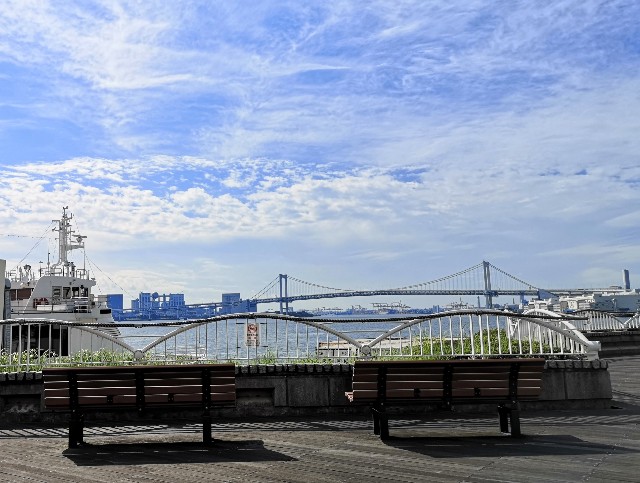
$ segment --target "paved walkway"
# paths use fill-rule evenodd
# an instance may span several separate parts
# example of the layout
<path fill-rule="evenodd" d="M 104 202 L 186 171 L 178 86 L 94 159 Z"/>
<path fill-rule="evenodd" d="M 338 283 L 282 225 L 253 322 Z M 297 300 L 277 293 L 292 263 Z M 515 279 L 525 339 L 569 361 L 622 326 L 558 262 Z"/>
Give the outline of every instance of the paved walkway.
<path fill-rule="evenodd" d="M 197 424 L 170 428 L 165 426 L 90 428 L 86 431 L 88 445 L 74 450 L 67 449 L 66 429 L 38 425 L 0 426 L 0 481 L 59 482 L 158 482 L 239 481 L 282 482 L 400 481 L 417 482 L 433 481 L 480 482 L 485 481 L 640 482 L 640 356 L 611 359 L 610 370 L 615 391 L 611 409 L 595 411 L 560 411 L 523 413 L 522 427 L 527 436 L 521 440 L 498 434 L 495 415 L 453 416 L 440 420 L 410 419 L 391 421 L 391 440 L 383 442 L 371 434 L 370 423 L 364 420 L 346 420 L 317 418 L 244 421 L 231 421 L 214 425 L 215 446 L 206 449 L 199 442 L 201 436 Z"/>

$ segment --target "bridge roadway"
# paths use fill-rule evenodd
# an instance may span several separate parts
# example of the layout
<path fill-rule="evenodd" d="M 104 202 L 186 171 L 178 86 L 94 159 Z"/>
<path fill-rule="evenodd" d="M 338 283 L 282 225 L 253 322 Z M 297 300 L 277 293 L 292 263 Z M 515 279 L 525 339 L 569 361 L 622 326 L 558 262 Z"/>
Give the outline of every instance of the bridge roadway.
<path fill-rule="evenodd" d="M 201 481 L 254 482 L 425 482 L 485 482 L 502 481 L 525 482 L 637 482 L 640 469 L 640 355 L 610 359 L 614 398 L 611 409 L 523 412 L 522 427 L 526 435 L 522 440 L 496 434 L 496 419 L 494 414 L 452 415 L 443 419 L 406 419 L 392 421 L 392 438 L 384 443 L 370 433 L 370 422 L 356 418 L 343 419 L 326 417 L 219 421 L 213 427 L 218 442 L 211 448 L 202 448 L 198 426 L 182 426 L 169 429 L 161 424 L 146 427 L 90 428 L 86 430 L 88 446 L 68 450 L 65 428 L 23 423 L 15 425 L 0 422 L 0 481 L 21 482 L 197 482 Z"/>
<path fill-rule="evenodd" d="M 564 289 L 544 290 L 538 289 L 516 290 L 492 290 L 489 292 L 479 289 L 458 289 L 436 290 L 392 289 L 390 290 L 377 290 L 343 291 L 331 292 L 315 294 L 295 295 L 289 295 L 281 297 L 275 297 L 251 299 L 252 302 L 261 303 L 270 303 L 289 302 L 333 298 L 356 297 L 383 296 L 484 296 L 491 295 L 492 297 L 505 296 L 534 296 L 538 297 L 545 294 L 564 295 L 580 294 L 586 291 L 583 289 Z"/>
<path fill-rule="evenodd" d="M 257 303 L 270 303 L 287 302 L 331 298 L 354 297 L 385 296 L 383 295 L 396 296 L 415 296 L 419 295 L 428 296 L 446 295 L 465 296 L 481 295 L 486 296 L 487 292 L 483 290 L 383 290 L 364 290 L 360 291 L 352 291 L 334 292 L 319 294 L 295 295 L 291 295 L 284 297 L 276 297 L 260 299 L 253 299 Z M 526 291 L 492 291 L 491 295 L 495 297 L 499 295 L 538 295 L 538 290 L 528 290 Z"/>

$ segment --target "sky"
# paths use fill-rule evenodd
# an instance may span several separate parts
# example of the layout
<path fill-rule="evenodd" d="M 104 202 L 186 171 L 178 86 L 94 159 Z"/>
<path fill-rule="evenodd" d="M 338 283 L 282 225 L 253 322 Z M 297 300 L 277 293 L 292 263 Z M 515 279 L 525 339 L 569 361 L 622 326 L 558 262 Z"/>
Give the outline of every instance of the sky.
<path fill-rule="evenodd" d="M 141 292 L 184 293 L 187 303 L 218 301 L 225 292 L 240 292 L 245 299 L 257 293 L 280 274 L 331 287 L 367 290 L 405 286 L 440 278 L 486 261 L 538 287 L 605 287 L 622 284 L 622 269 L 630 269 L 632 287 L 640 287 L 640 10 L 638 1 L 372 1 L 82 1 L 8 0 L 0 3 L 0 253 L 10 268 L 28 262 L 37 267 L 57 245 L 49 225 L 67 205 L 79 232 L 86 236 L 86 254 L 98 281 L 98 293 L 124 293 L 126 301 Z M 308 306 L 351 306 L 352 299 L 309 302 Z"/>

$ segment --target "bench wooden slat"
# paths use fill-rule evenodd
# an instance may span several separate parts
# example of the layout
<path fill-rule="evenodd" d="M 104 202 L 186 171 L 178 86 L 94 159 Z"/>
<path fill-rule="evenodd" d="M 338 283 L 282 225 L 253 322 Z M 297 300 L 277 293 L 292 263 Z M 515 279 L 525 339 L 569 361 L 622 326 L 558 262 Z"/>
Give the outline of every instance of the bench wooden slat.
<path fill-rule="evenodd" d="M 509 380 L 510 375 L 508 372 L 502 373 L 483 373 L 479 372 L 471 373 L 462 373 L 454 372 L 452 375 L 452 381 L 461 380 L 471 380 L 481 378 L 487 380 Z"/>
<path fill-rule="evenodd" d="M 126 377 L 115 375 L 109 375 L 109 377 L 103 377 L 89 376 L 85 374 L 77 374 L 76 380 L 80 383 L 86 385 L 98 385 L 110 381 L 119 384 L 135 384 L 135 376 L 130 374 Z M 47 374 L 44 379 L 44 384 L 56 385 L 57 386 L 67 384 L 68 386 L 69 378 L 68 374 L 64 378 L 60 377 L 50 377 Z"/>
<path fill-rule="evenodd" d="M 354 374 L 353 379 L 354 382 L 358 381 L 359 382 L 364 382 L 377 381 L 378 374 L 377 371 L 374 373 L 370 373 L 364 374 L 360 373 Z"/>
<path fill-rule="evenodd" d="M 526 396 L 534 398 L 536 398 L 540 395 L 542 391 L 542 387 L 540 386 L 536 386 L 538 387 L 528 387 L 518 388 L 518 397 Z"/>
<path fill-rule="evenodd" d="M 386 399 L 388 400 L 397 398 L 398 399 L 441 399 L 443 396 L 443 389 L 420 389 L 419 392 L 414 391 L 414 389 L 388 389 L 386 392 Z"/>
<path fill-rule="evenodd" d="M 78 404 L 82 406 L 109 406 L 126 405 L 130 406 L 135 407 L 137 399 L 135 394 L 133 395 L 114 395 L 111 403 L 108 402 L 109 400 L 106 395 L 98 396 L 91 395 L 85 396 L 78 396 Z"/>
<path fill-rule="evenodd" d="M 197 403 L 201 403 L 202 399 L 202 393 L 193 393 L 191 394 L 176 394 L 171 396 L 171 398 L 166 394 L 155 394 L 145 395 L 145 404 L 156 404 Z"/>
<path fill-rule="evenodd" d="M 145 384 L 150 385 L 164 384 L 165 385 L 179 385 L 186 384 L 184 385 L 195 384 L 201 384 L 202 378 L 199 374 L 198 377 L 193 377 L 190 373 L 190 375 L 184 377 L 180 377 L 173 375 L 173 377 L 157 377 L 157 375 L 150 376 L 145 374 L 144 381 L 145 379 Z"/>
<path fill-rule="evenodd" d="M 387 381 L 386 387 L 387 391 L 393 389 L 411 389 L 415 388 L 424 389 L 442 389 L 443 385 L 443 381 L 441 380 L 439 381 Z"/>
<path fill-rule="evenodd" d="M 377 392 L 377 383 L 375 382 L 353 382 L 352 387 L 353 391 L 360 390 L 376 390 Z"/>
<path fill-rule="evenodd" d="M 145 386 L 145 395 L 162 394 L 166 394 L 170 393 L 175 394 L 185 394 L 202 393 L 202 384 L 198 385 L 188 385 L 172 386 Z"/>
<path fill-rule="evenodd" d="M 62 407 L 68 407 L 69 405 L 69 397 L 57 396 L 47 397 L 47 404 L 46 402 L 47 407 L 53 407 L 51 408 Z"/>
<path fill-rule="evenodd" d="M 144 372 L 145 376 L 145 380 L 189 380 L 193 380 L 202 381 L 202 371 L 190 371 L 182 373 L 173 372 L 173 371 L 171 372 L 165 372 L 167 373 L 160 372 L 148 373 Z"/>
<path fill-rule="evenodd" d="M 97 380 L 100 381 L 111 381 L 125 383 L 135 382 L 135 375 L 131 374 L 110 374 L 106 377 L 98 375 L 90 374 L 83 374 L 81 373 L 76 375 L 76 380 L 80 383 L 90 384 Z"/>
<path fill-rule="evenodd" d="M 49 399 L 59 398 L 63 398 L 61 397 L 68 398 L 69 396 L 69 388 L 51 389 L 45 388 L 43 392 L 45 400 L 48 404 Z"/>
<path fill-rule="evenodd" d="M 136 386 L 135 381 L 116 381 L 108 380 L 106 381 L 91 381 L 91 383 L 87 383 L 87 381 L 80 381 L 75 384 L 78 389 L 90 389 L 108 387 L 114 388 L 131 389 L 135 389 Z M 98 383 L 102 382 L 102 384 Z"/>
<path fill-rule="evenodd" d="M 378 391 L 376 390 L 354 390 L 353 392 L 352 390 L 353 398 L 354 400 L 365 399 L 377 399 L 378 395 Z"/>
<path fill-rule="evenodd" d="M 235 383 L 231 383 L 227 384 L 222 384 L 213 386 L 212 384 L 211 389 L 211 393 L 224 393 L 231 392 L 235 394 L 236 390 L 236 386 Z"/>
<path fill-rule="evenodd" d="M 503 388 L 496 388 L 492 387 L 486 388 L 477 388 L 479 392 L 476 392 L 476 388 L 470 387 L 466 388 L 452 388 L 452 396 L 455 398 L 505 398 L 509 396 L 509 390 L 507 387 Z"/>
<path fill-rule="evenodd" d="M 183 377 L 161 378 L 157 378 L 154 374 L 154 377 L 145 377 L 145 386 L 177 386 L 202 385 L 202 378 L 200 375 L 197 377 Z M 235 384 L 235 376 L 218 376 L 210 378 L 210 385 L 213 386 L 231 384 Z"/>
<path fill-rule="evenodd" d="M 161 372 L 158 371 L 150 372 L 143 371 L 146 379 L 169 379 L 173 378 L 184 379 L 188 378 L 199 379 L 202 377 L 203 368 L 194 371 L 182 372 L 173 371 Z M 235 371 L 224 370 L 226 371 L 210 371 L 210 377 L 235 377 Z"/>
<path fill-rule="evenodd" d="M 459 380 L 452 383 L 452 388 L 472 388 L 476 387 L 481 388 L 509 388 L 509 380 Z"/>
<path fill-rule="evenodd" d="M 226 376 L 222 377 L 211 377 L 210 382 L 211 386 L 215 386 L 233 384 L 235 385 L 235 376 Z"/>
<path fill-rule="evenodd" d="M 54 381 L 44 380 L 43 383 L 43 387 L 46 389 L 53 389 L 68 388 L 68 380 L 62 381 Z"/>
<path fill-rule="evenodd" d="M 443 381 L 443 373 L 442 369 L 439 373 L 435 374 L 389 374 L 387 373 L 386 377 L 388 381 L 395 380 L 404 380 L 427 381 Z"/>
<path fill-rule="evenodd" d="M 536 371 L 520 370 L 519 371 L 519 378 L 538 378 L 542 377 L 543 371 L 543 370 Z"/>
<path fill-rule="evenodd" d="M 85 396 L 89 396 L 128 395 L 136 395 L 136 387 L 127 387 L 123 388 L 115 387 L 106 387 L 104 388 L 79 388 L 78 393 L 79 397 Z"/>

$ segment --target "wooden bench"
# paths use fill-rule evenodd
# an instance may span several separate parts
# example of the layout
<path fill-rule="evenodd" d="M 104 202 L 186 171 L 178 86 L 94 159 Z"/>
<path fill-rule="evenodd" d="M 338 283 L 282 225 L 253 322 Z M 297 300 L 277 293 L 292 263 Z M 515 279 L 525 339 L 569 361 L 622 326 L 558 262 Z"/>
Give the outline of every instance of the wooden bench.
<path fill-rule="evenodd" d="M 83 442 L 83 428 L 86 413 L 137 411 L 140 416 L 167 410 L 183 410 L 198 409 L 202 411 L 203 443 L 212 443 L 211 428 L 211 409 L 215 406 L 234 406 L 236 397 L 234 364 L 205 364 L 200 365 L 122 366 L 43 369 L 44 397 L 44 407 L 51 410 L 70 412 L 69 431 L 69 447 L 75 447 Z"/>
<path fill-rule="evenodd" d="M 435 361 L 356 361 L 354 366 L 352 391 L 345 394 L 352 403 L 367 404 L 371 406 L 374 423 L 374 433 L 384 439 L 389 436 L 387 408 L 391 406 L 410 405 L 428 406 L 433 405 L 446 410 L 453 410 L 456 404 L 497 403 L 501 432 L 509 432 L 509 421 L 512 436 L 520 436 L 519 401 L 536 400 L 540 394 L 544 359 L 524 359 L 490 359 Z"/>

